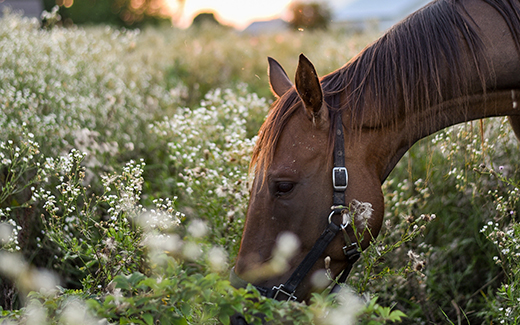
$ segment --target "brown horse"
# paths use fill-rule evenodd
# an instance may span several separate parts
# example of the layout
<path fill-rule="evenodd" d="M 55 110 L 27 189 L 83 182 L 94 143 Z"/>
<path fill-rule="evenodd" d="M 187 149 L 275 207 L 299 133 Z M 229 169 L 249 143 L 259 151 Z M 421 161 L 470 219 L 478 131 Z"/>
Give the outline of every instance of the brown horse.
<path fill-rule="evenodd" d="M 266 288 L 266 296 L 304 301 L 317 289 L 312 280 L 314 274 L 325 267 L 324 259 L 330 256 L 329 269 L 334 277 L 350 266 L 352 260 L 346 259 L 343 247 L 359 239 L 359 249 L 365 249 L 381 229 L 384 207 L 381 185 L 406 151 L 418 140 L 446 127 L 462 122 L 494 116 L 508 116 L 516 134 L 520 135 L 520 108 L 518 104 L 520 83 L 520 2 L 512 0 L 437 0 L 418 11 L 394 27 L 341 68 L 319 79 L 311 61 L 300 55 L 294 86 L 280 65 L 274 59 L 269 59 L 269 78 L 272 91 L 277 97 L 264 124 L 261 128 L 251 164 L 254 179 L 241 246 L 231 278 L 236 287 L 251 282 L 259 288 Z M 286 267 L 277 268 L 273 260 L 277 239 L 283 233 L 294 233 L 301 243 Z M 331 209 L 334 194 L 331 172 L 336 161 L 338 146 L 348 173 L 348 186 L 341 191 L 345 205 Z M 310 251 L 318 255 L 291 290 L 278 290 L 291 276 Z M 336 235 L 320 250 L 314 251 L 315 243 L 330 225 L 329 221 L 346 230 L 346 236 Z M 340 216 L 351 217 L 351 202 L 362 203 L 369 214 L 368 223 L 356 218 L 354 226 Z M 343 143 L 334 136 L 342 132 L 344 136 Z M 338 220 L 328 220 L 329 215 Z M 353 228 L 359 235 L 354 237 Z"/>

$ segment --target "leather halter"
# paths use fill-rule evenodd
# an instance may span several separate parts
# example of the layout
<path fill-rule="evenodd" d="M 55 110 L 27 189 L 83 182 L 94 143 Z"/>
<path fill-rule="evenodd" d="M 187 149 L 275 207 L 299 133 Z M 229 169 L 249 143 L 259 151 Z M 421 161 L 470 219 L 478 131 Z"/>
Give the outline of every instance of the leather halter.
<path fill-rule="evenodd" d="M 331 212 L 328 217 L 328 225 L 311 249 L 286 282 L 270 288 L 258 286 L 253 286 L 259 291 L 261 295 L 278 300 L 297 300 L 295 293 L 296 289 L 312 268 L 339 231 L 342 231 L 345 241 L 343 252 L 347 260 L 348 265 L 336 282 L 338 282 L 330 292 L 335 292 L 337 288 L 337 284 L 345 282 L 351 270 L 354 263 L 358 260 L 360 253 L 358 248 L 357 241 L 352 241 L 347 232 L 348 228 L 352 228 L 352 219 L 345 202 L 345 194 L 348 184 L 348 172 L 345 166 L 344 143 L 344 134 L 341 113 L 337 113 L 335 121 L 334 158 L 334 166 L 332 170 L 333 198 L 333 204 L 331 208 Z M 232 267 L 229 280 L 234 288 L 247 288 L 248 282 L 240 278 Z M 336 216 L 341 216 L 341 225 L 336 225 L 332 219 Z"/>

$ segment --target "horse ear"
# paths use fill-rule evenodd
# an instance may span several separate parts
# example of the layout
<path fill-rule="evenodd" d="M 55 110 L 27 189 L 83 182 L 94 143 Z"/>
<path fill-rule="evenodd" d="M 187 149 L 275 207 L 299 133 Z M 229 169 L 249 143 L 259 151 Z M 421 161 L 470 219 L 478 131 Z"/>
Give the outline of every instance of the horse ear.
<path fill-rule="evenodd" d="M 280 97 L 291 88 L 293 87 L 293 85 L 282 66 L 274 59 L 268 56 L 268 74 L 270 85 L 272 91 L 275 96 Z"/>
<path fill-rule="evenodd" d="M 309 60 L 309 59 L 300 53 L 298 66 L 296 71 L 295 82 L 297 91 L 304 104 L 305 108 L 311 117 L 318 117 L 323 103 L 323 94 L 316 70 L 313 65 Z"/>

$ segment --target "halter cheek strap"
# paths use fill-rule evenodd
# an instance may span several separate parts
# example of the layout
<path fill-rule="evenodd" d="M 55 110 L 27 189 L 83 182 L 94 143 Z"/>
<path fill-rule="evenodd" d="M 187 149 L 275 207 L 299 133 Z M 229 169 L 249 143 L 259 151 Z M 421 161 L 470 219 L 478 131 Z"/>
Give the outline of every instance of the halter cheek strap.
<path fill-rule="evenodd" d="M 314 245 L 286 282 L 277 286 L 270 288 L 254 286 L 263 296 L 279 300 L 297 300 L 295 293 L 296 289 L 312 268 L 339 231 L 341 230 L 345 239 L 345 245 L 343 251 L 346 257 L 348 264 L 347 269 L 344 270 L 338 279 L 337 283 L 345 282 L 352 267 L 360 255 L 358 248 L 357 242 L 351 240 L 347 232 L 351 225 L 351 217 L 345 202 L 345 194 L 348 184 L 348 173 L 345 166 L 344 143 L 344 135 L 341 114 L 337 114 L 335 122 L 336 126 L 334 144 L 334 166 L 332 172 L 333 196 L 333 203 L 332 210 L 328 218 L 328 226 L 322 233 Z M 239 288 L 247 288 L 248 282 L 240 278 L 236 273 L 234 267 L 231 271 L 229 280 L 234 287 Z M 332 218 L 338 215 L 342 218 L 339 226 L 334 223 Z M 336 285 L 331 292 L 337 291 L 337 285 Z"/>
<path fill-rule="evenodd" d="M 333 185 L 333 205 L 331 208 L 332 212 L 329 216 L 329 225 L 333 224 L 332 219 L 338 213 L 342 218 L 342 222 L 340 226 L 346 245 L 342 249 L 348 263 L 346 269 L 344 269 L 341 275 L 337 280 L 335 285 L 331 292 L 335 292 L 339 290 L 339 283 L 345 283 L 350 272 L 354 264 L 360 257 L 357 241 L 352 241 L 348 233 L 348 229 L 353 227 L 351 226 L 352 219 L 345 201 L 345 192 L 348 185 L 348 173 L 345 162 L 344 145 L 344 132 L 341 114 L 336 114 L 336 121 L 334 145 L 334 165 L 332 173 Z"/>

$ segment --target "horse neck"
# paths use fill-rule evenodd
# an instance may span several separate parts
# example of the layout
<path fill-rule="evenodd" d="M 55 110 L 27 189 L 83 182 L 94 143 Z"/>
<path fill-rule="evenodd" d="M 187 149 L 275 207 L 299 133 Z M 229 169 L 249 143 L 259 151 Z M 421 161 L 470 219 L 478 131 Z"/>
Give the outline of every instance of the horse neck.
<path fill-rule="evenodd" d="M 392 74 L 396 75 L 396 81 L 385 86 L 372 86 L 373 91 L 367 91 L 359 102 L 364 103 L 362 118 L 363 132 L 365 150 L 374 154 L 380 161 L 378 169 L 382 182 L 405 152 L 418 140 L 452 125 L 477 119 L 498 116 L 520 116 L 520 109 L 517 102 L 520 98 L 520 86 L 520 54 L 520 22 L 514 11 L 500 12 L 491 6 L 485 1 L 463 0 L 464 10 L 461 15 L 472 31 L 466 35 L 454 33 L 453 41 L 458 45 L 447 52 L 442 46 L 429 46 L 427 51 L 415 50 L 423 55 L 412 57 L 406 62 L 401 60 L 389 74 L 373 79 L 373 85 L 382 80 L 390 80 Z M 397 28 L 382 41 L 392 40 L 395 47 L 401 47 L 411 29 L 404 24 L 404 28 Z M 375 42 L 378 46 L 366 52 L 374 57 L 385 60 L 380 64 L 391 65 L 393 61 L 389 55 L 382 55 L 377 52 L 384 46 L 384 42 Z M 438 35 L 424 34 L 436 41 L 442 42 Z M 364 60 L 363 54 L 351 66 Z M 415 71 L 417 66 L 426 68 Z M 519 6 L 516 2 L 511 6 Z M 418 49 L 422 43 L 417 43 Z"/>
<path fill-rule="evenodd" d="M 413 117 L 400 123 L 396 126 L 381 129 L 374 133 L 371 142 L 372 146 L 371 150 L 377 157 L 385 157 L 381 162 L 379 169 L 382 183 L 400 159 L 412 145 L 419 140 L 447 127 L 465 122 L 484 118 L 502 116 L 520 116 L 520 89 L 509 89 L 469 95 L 465 97 L 453 99 L 417 112 Z M 408 121 L 414 121 L 413 125 Z"/>

